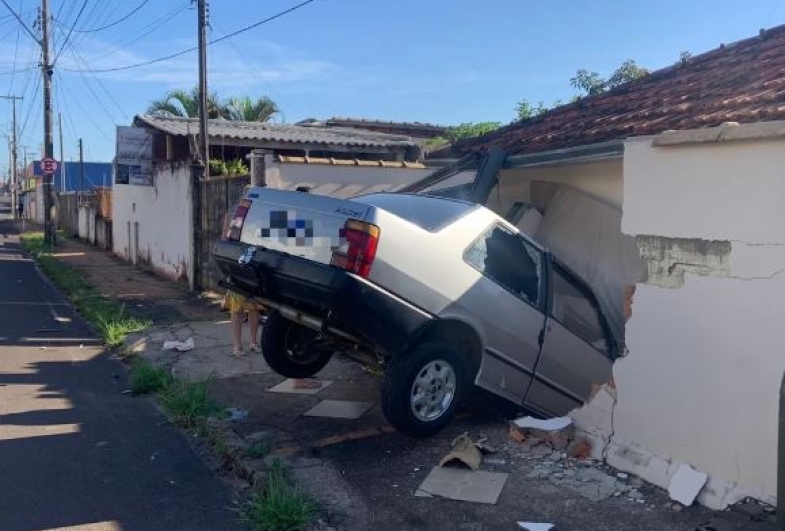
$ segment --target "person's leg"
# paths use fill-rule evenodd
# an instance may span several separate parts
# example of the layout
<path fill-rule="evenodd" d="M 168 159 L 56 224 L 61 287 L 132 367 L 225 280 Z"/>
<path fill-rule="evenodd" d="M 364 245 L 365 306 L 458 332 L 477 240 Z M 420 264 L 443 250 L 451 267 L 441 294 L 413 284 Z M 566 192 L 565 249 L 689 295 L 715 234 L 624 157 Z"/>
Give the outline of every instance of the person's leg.
<path fill-rule="evenodd" d="M 243 349 L 242 346 L 242 335 L 243 313 L 234 307 L 231 314 L 234 354 L 236 355 L 241 354 Z"/>
<path fill-rule="evenodd" d="M 249 325 L 250 333 L 250 350 L 254 352 L 260 352 L 259 343 L 260 310 L 256 309 L 250 309 L 248 312 Z"/>

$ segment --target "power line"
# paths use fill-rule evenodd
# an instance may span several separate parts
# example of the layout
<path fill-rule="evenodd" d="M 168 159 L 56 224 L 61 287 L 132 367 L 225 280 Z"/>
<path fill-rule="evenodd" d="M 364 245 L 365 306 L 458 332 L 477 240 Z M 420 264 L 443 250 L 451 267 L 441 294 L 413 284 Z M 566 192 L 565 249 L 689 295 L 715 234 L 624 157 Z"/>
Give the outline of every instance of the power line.
<path fill-rule="evenodd" d="M 128 118 L 127 114 L 117 101 L 112 94 L 98 77 L 91 73 L 90 74 L 118 110 L 123 117 Z M 77 64 L 86 65 L 84 57 L 77 51 L 73 41 L 68 43 L 69 51 Z M 116 124 L 114 117 L 103 105 L 97 95 L 94 93 L 89 85 L 89 81 L 85 75 L 84 71 L 80 70 L 79 73 L 85 83 L 98 102 L 104 109 L 112 122 Z"/>
<path fill-rule="evenodd" d="M 238 57 L 248 65 L 261 83 L 265 85 L 274 96 L 278 100 L 288 104 L 283 96 L 269 83 L 265 80 L 263 75 L 253 62 L 231 39 L 228 43 L 233 50 L 237 53 Z M 219 30 L 224 31 L 224 29 L 217 21 L 213 20 L 211 24 L 215 25 Z M 250 88 L 250 84 L 246 83 L 246 87 Z"/>
<path fill-rule="evenodd" d="M 26 31 L 36 42 L 40 44 L 39 40 L 28 27 L 17 13 L 13 9 L 6 0 L 0 0 Z"/>
<path fill-rule="evenodd" d="M 14 60 L 13 69 L 10 82 L 9 83 L 9 91 L 13 86 L 15 78 L 18 55 L 19 41 L 20 32 L 18 27 L 15 41 L 14 56 Z M 21 9 L 21 0 L 20 1 L 20 11 Z"/>
<path fill-rule="evenodd" d="M 75 98 L 68 87 L 66 83 L 61 83 L 65 95 L 70 97 L 69 101 L 73 101 L 82 112 L 85 117 L 93 124 L 97 131 L 101 133 L 106 139 L 110 141 L 114 141 L 114 138 L 107 134 L 105 130 L 98 123 L 93 117 L 80 103 L 78 98 Z"/>
<path fill-rule="evenodd" d="M 211 41 L 207 44 L 213 45 L 277 19 L 305 6 L 316 0 L 306 0 L 290 8 L 253 24 Z M 114 72 L 131 69 L 158 63 L 184 55 L 197 50 L 199 47 L 193 47 L 188 49 L 155 59 L 135 64 L 118 67 L 102 69 L 90 69 L 89 72 L 96 73 Z M 66 71 L 72 69 L 62 69 Z"/>
<path fill-rule="evenodd" d="M 92 89 L 84 72 L 80 70 L 79 74 L 83 79 L 88 89 L 93 95 L 98 103 L 107 114 L 112 122 L 117 126 L 117 121 L 109 110 L 105 107 L 96 93 Z M 99 86 L 105 93 L 122 115 L 128 118 L 125 112 L 111 93 L 106 88 L 99 78 L 97 78 L 94 74 L 90 74 L 95 79 Z M 69 44 L 69 50 L 77 64 L 84 64 L 84 58 L 77 52 L 73 46 Z"/>
<path fill-rule="evenodd" d="M 173 18 L 189 8 L 190 2 L 177 8 L 158 19 L 140 29 L 141 33 L 137 35 L 130 40 L 122 41 L 114 44 L 114 50 L 94 59 L 97 60 L 101 60 L 116 54 L 147 36 L 161 26 L 173 19 Z M 67 68 L 60 70 L 68 70 Z"/>
<path fill-rule="evenodd" d="M 55 55 L 52 65 L 56 64 L 57 61 L 69 39 L 73 31 L 89 1 L 90 0 L 84 0 L 84 1 L 69 31 L 60 47 L 60 49 Z"/>
<path fill-rule="evenodd" d="M 41 77 L 36 76 L 36 83 L 34 87 L 33 92 L 25 119 L 19 133 L 19 138 L 23 137 L 31 114 L 34 107 L 36 107 L 36 98 L 38 94 L 40 88 L 41 82 Z"/>
<path fill-rule="evenodd" d="M 75 30 L 76 32 L 81 33 L 88 33 L 101 31 L 115 26 L 123 22 L 132 16 L 146 5 L 150 0 L 143 0 L 138 6 L 126 15 L 115 21 L 109 24 L 107 24 L 101 27 L 84 30 Z"/>

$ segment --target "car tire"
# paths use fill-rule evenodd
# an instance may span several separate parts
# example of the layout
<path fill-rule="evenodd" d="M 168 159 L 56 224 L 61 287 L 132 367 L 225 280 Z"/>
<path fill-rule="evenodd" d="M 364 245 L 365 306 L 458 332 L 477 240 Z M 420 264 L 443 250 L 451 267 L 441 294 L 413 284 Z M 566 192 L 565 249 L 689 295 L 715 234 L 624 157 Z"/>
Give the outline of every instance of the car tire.
<path fill-rule="evenodd" d="M 312 340 L 317 336 L 317 332 L 284 318 L 278 311 L 270 310 L 262 330 L 261 341 L 262 355 L 271 369 L 277 373 L 290 378 L 305 378 L 313 376 L 326 366 L 333 355 L 332 351 L 313 346 L 308 348 L 305 354 L 299 353 L 297 347 Z"/>
<path fill-rule="evenodd" d="M 393 360 L 386 369 L 382 392 L 382 409 L 389 423 L 400 432 L 413 437 L 426 437 L 434 435 L 444 428 L 452 419 L 467 390 L 468 384 L 464 367 L 461 362 L 460 351 L 448 343 L 440 340 L 432 340 L 416 346 L 400 357 Z"/>

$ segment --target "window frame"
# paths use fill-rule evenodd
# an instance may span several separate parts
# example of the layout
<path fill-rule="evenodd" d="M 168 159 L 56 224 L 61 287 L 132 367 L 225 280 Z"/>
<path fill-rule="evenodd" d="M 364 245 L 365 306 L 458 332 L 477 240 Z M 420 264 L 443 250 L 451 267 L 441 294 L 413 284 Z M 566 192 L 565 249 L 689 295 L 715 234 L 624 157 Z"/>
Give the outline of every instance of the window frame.
<path fill-rule="evenodd" d="M 542 314 L 545 314 L 547 305 L 547 271 L 548 266 L 547 261 L 547 254 L 543 248 L 524 236 L 516 229 L 511 229 L 497 220 L 486 226 L 480 234 L 467 245 L 462 254 L 462 259 L 465 264 L 495 285 L 507 292 L 519 300 L 536 309 Z M 477 245 L 480 240 L 486 238 L 488 234 L 496 227 L 508 232 L 523 240 L 524 244 L 536 251 L 540 260 L 540 271 L 537 301 L 534 303 L 503 285 L 483 271 L 479 269 L 467 260 L 467 256 L 470 250 Z"/>
<path fill-rule="evenodd" d="M 597 352 L 613 360 L 617 358 L 617 344 L 609 325 L 596 296 L 587 283 L 551 253 L 547 253 L 548 285 L 546 317 L 558 323 L 566 330 Z M 575 332 L 553 314 L 554 283 L 553 278 L 557 272 L 589 300 L 593 309 L 596 311 L 607 346 L 605 351 L 599 349 L 583 337 Z"/>

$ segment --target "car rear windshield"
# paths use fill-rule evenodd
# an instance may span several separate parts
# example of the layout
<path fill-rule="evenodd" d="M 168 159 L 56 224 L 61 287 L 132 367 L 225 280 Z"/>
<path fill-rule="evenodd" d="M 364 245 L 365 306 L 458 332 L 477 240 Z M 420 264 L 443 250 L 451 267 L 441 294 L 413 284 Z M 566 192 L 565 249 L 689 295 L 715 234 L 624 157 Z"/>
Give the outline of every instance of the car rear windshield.
<path fill-rule="evenodd" d="M 404 194 L 371 194 L 354 198 L 359 202 L 382 209 L 410 222 L 429 232 L 433 232 L 468 213 L 476 207 L 474 204 L 447 199 L 436 198 L 431 196 Z"/>

